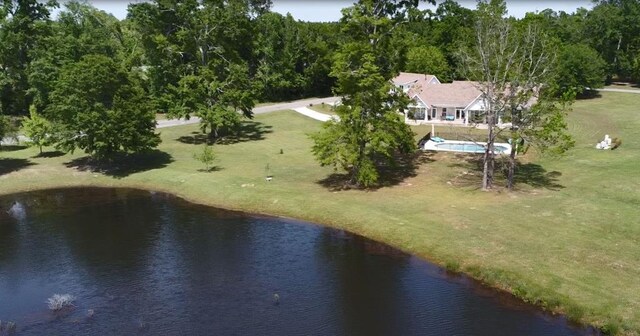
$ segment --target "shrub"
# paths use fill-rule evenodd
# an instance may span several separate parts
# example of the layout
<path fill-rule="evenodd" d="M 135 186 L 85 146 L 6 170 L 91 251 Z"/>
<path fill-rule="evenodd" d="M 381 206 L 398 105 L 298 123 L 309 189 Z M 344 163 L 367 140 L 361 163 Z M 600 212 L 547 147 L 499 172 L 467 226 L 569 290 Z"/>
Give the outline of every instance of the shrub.
<path fill-rule="evenodd" d="M 454 272 L 459 272 L 460 270 L 460 264 L 456 261 L 447 261 L 445 264 L 445 268 L 447 271 Z"/>
<path fill-rule="evenodd" d="M 214 152 L 212 148 L 206 144 L 204 144 L 202 151 L 199 153 L 194 154 L 194 159 L 195 159 L 201 162 L 205 165 L 205 171 L 211 171 L 212 165 L 216 157 Z"/>
<path fill-rule="evenodd" d="M 47 303 L 50 310 L 57 311 L 61 310 L 65 308 L 72 307 L 74 306 L 73 303 L 75 299 L 76 298 L 71 295 L 67 294 L 59 295 L 61 294 L 54 294 L 52 297 L 47 300 Z"/>

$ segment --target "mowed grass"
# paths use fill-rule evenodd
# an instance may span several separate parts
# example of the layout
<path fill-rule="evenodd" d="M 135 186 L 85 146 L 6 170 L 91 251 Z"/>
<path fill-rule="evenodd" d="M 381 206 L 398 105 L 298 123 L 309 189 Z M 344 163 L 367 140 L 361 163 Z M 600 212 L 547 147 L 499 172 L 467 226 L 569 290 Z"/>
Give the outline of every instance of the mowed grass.
<path fill-rule="evenodd" d="M 317 112 L 326 114 L 331 115 L 336 115 L 335 107 L 331 105 L 327 104 L 314 104 L 316 105 L 309 106 L 309 108 Z"/>
<path fill-rule="evenodd" d="M 202 172 L 203 165 L 192 158 L 193 153 L 202 149 L 195 137 L 198 125 L 161 129 L 163 142 L 158 150 L 168 154 L 144 162 L 144 167 L 103 174 L 65 166 L 84 155 L 79 154 L 35 159 L 35 148 L 0 152 L 0 194 L 52 187 L 89 185 L 145 188 L 173 193 L 195 202 L 239 210 L 297 218 L 345 229 L 392 245 L 452 269 L 465 272 L 494 286 L 505 289 L 526 300 L 615 333 L 640 335 L 640 110 L 640 95 L 606 92 L 600 98 L 578 101 L 569 117 L 571 131 L 576 137 L 576 148 L 563 158 L 527 157 L 519 178 L 519 191 L 512 193 L 503 191 L 483 192 L 478 189 L 479 174 L 469 156 L 443 153 L 425 154 L 414 175 L 393 186 L 367 191 L 352 190 L 336 191 L 318 183 L 334 171 L 329 167 L 319 167 L 310 152 L 311 142 L 306 135 L 320 129 L 320 123 L 289 111 L 256 116 L 251 135 L 228 144 L 214 146 L 218 158 L 213 172 Z M 593 148 L 606 134 L 623 139 L 622 147 L 614 151 L 600 151 Z M 271 182 L 264 181 L 267 173 L 274 175 Z"/>

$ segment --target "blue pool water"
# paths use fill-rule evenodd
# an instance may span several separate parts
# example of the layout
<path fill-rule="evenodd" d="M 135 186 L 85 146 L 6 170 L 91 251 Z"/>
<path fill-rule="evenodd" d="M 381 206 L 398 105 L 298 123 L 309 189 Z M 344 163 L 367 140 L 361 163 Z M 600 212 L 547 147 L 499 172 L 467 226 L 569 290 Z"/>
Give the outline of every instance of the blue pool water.
<path fill-rule="evenodd" d="M 437 148 L 443 150 L 457 151 L 461 152 L 476 153 L 485 153 L 485 148 L 483 145 L 471 143 L 442 143 L 436 145 Z M 494 146 L 495 153 L 505 153 L 507 150 L 507 148 L 502 146 Z"/>

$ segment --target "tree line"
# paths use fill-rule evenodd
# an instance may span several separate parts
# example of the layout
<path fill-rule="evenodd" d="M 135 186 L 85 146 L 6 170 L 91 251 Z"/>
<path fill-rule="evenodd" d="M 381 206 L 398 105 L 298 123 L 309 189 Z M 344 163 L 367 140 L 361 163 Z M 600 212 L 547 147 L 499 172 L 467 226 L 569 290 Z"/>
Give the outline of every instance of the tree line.
<path fill-rule="evenodd" d="M 352 183 L 365 186 L 377 182 L 379 162 L 393 165 L 396 152 L 409 153 L 414 149 L 408 130 L 394 111 L 402 110 L 409 102 L 403 94 L 392 94 L 388 80 L 401 71 L 435 74 L 443 81 L 458 79 L 485 80 L 489 72 L 511 74 L 511 70 L 488 66 L 483 69 L 473 66 L 484 51 L 478 45 L 484 38 L 510 49 L 525 40 L 524 49 L 531 47 L 532 55 L 517 54 L 520 59 L 545 59 L 544 71 L 520 68 L 520 73 L 484 89 L 486 95 L 519 85 L 528 71 L 539 83 L 528 82 L 527 89 L 508 96 L 496 94 L 499 113 L 520 126 L 510 130 L 514 141 L 529 139 L 545 148 L 563 138 L 561 104 L 615 79 L 640 80 L 640 3 L 636 0 L 598 0 L 592 10 L 582 9 L 569 13 L 547 10 L 517 19 L 507 17 L 503 0 L 481 1 L 475 10 L 465 8 L 451 0 L 444 0 L 428 11 L 419 6 L 420 0 L 361 0 L 344 10 L 340 22 L 310 23 L 271 11 L 271 0 L 157 0 L 129 5 L 127 17 L 121 21 L 85 2 L 69 1 L 55 19 L 50 12 L 61 4 L 53 0 L 4 0 L 0 6 L 0 137 L 12 129 L 7 116 L 29 116 L 23 123 L 30 138 L 42 145 L 52 145 L 69 152 L 78 148 L 101 160 L 118 154 L 143 151 L 156 146 L 160 140 L 155 131 L 155 113 L 165 113 L 173 117 L 201 117 L 201 129 L 214 141 L 234 131 L 244 118 L 251 118 L 255 102 L 278 101 L 334 94 L 343 95 L 345 104 L 337 109 L 343 121 L 325 125 L 325 132 L 315 135 L 314 152 L 322 164 L 332 164 L 349 170 Z M 536 114 L 522 115 L 521 102 L 534 96 L 547 97 Z M 477 34 L 490 24 L 505 24 L 512 38 Z M 536 41 L 528 40 L 538 35 L 543 38 Z M 496 135 L 488 134 L 491 145 Z M 544 83 L 545 92 L 536 91 Z"/>

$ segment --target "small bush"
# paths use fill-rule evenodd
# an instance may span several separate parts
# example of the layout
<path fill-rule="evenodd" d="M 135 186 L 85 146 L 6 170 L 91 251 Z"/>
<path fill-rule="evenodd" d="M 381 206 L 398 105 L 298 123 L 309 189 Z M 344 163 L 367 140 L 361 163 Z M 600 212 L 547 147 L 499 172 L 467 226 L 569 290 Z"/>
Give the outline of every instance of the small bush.
<path fill-rule="evenodd" d="M 211 171 L 212 165 L 215 160 L 216 157 L 214 152 L 212 148 L 206 144 L 205 143 L 202 150 L 200 153 L 196 153 L 193 155 L 194 159 L 195 159 L 201 162 L 205 165 L 205 170 L 208 171 L 206 172 Z"/>
<path fill-rule="evenodd" d="M 623 141 L 619 138 L 614 138 L 612 141 L 612 145 L 611 149 L 614 150 L 621 146 L 622 142 Z"/>
<path fill-rule="evenodd" d="M 61 294 L 54 294 L 52 297 L 47 300 L 47 303 L 50 310 L 57 311 L 61 310 L 65 308 L 72 307 L 74 306 L 73 303 L 75 301 L 75 297 L 71 295 L 67 294 L 59 295 Z"/>
<path fill-rule="evenodd" d="M 445 267 L 447 271 L 454 272 L 459 272 L 460 270 L 460 264 L 456 261 L 448 261 L 445 263 Z"/>

